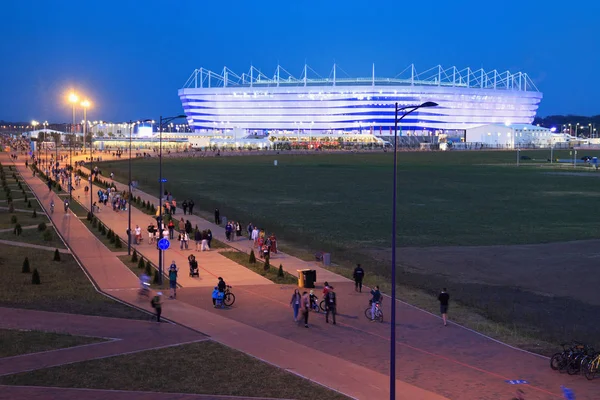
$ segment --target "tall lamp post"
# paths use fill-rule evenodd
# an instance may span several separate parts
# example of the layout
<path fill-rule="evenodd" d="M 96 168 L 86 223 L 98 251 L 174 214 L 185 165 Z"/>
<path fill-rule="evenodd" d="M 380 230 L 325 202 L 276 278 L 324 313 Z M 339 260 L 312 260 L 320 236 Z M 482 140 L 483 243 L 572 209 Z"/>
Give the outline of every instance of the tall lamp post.
<path fill-rule="evenodd" d="M 160 115 L 159 124 L 159 199 L 158 216 L 157 220 L 158 228 L 162 230 L 162 204 L 163 188 L 162 165 L 162 131 L 163 125 L 168 123 L 176 119 L 186 118 L 186 115 L 179 115 L 177 116 L 164 118 Z M 159 285 L 162 285 L 163 277 L 163 250 L 159 248 L 159 271 L 158 269 L 159 277 Z"/>
<path fill-rule="evenodd" d="M 416 106 L 408 106 L 399 108 L 398 103 L 395 103 L 395 131 L 394 135 L 393 182 L 392 228 L 392 275 L 391 282 L 392 286 L 391 291 L 391 321 L 390 344 L 390 400 L 395 400 L 395 374 L 396 342 L 396 228 L 397 188 L 397 145 L 398 125 L 401 120 L 413 112 L 421 108 L 434 107 L 438 105 L 436 102 L 426 102 Z M 402 112 L 402 116 L 398 117 L 399 112 Z"/>
<path fill-rule="evenodd" d="M 38 131 L 37 138 L 38 157 L 37 160 L 38 164 L 40 164 L 40 142 L 40 135 Z M 32 126 L 32 130 L 33 132 L 38 124 L 40 123 L 34 120 L 31 124 Z"/>
<path fill-rule="evenodd" d="M 72 162 L 72 148 L 74 136 L 75 132 L 74 133 L 75 127 L 75 104 L 79 101 L 79 97 L 74 93 L 69 94 L 69 101 L 72 105 L 72 120 L 71 137 L 69 143 L 69 162 L 70 166 L 69 175 L 69 201 L 72 202 L 72 173 L 73 169 Z"/>
<path fill-rule="evenodd" d="M 80 104 L 83 109 L 84 116 L 83 133 L 83 153 L 85 153 L 85 143 L 87 131 L 87 109 L 91 106 L 91 102 L 85 98 Z M 89 185 L 90 185 L 89 189 L 90 201 L 90 212 L 93 217 L 93 198 L 92 183 L 90 179 Z M 90 136 L 90 156 L 91 158 L 92 141 Z M 91 163 L 90 165 L 90 177 L 91 179 Z"/>
<path fill-rule="evenodd" d="M 130 119 L 129 126 L 129 162 L 128 160 L 129 168 L 128 180 L 129 184 L 129 190 L 128 221 L 128 255 L 131 255 L 131 219 L 132 197 L 132 170 L 131 166 L 132 152 L 132 138 L 133 126 L 141 122 L 148 122 L 152 120 L 146 119 L 141 121 L 134 123 Z"/>

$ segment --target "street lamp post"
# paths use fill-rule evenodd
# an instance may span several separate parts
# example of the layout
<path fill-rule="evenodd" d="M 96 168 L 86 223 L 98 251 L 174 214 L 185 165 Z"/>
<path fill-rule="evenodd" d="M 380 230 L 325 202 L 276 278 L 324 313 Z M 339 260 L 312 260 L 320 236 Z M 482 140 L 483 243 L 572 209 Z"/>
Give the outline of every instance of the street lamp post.
<path fill-rule="evenodd" d="M 40 162 L 40 139 L 39 131 L 37 135 L 37 141 L 38 155 L 37 159 L 39 165 Z M 31 124 L 32 127 L 32 131 L 34 131 L 36 126 L 40 123 L 34 120 Z"/>
<path fill-rule="evenodd" d="M 129 169 L 128 174 L 129 189 L 129 193 L 128 218 L 128 255 L 131 255 L 131 219 L 132 197 L 132 170 L 131 166 L 132 152 L 132 133 L 134 124 L 130 119 L 129 126 L 129 158 L 128 165 Z M 147 122 L 152 120 L 146 119 L 141 122 Z"/>
<path fill-rule="evenodd" d="M 82 101 L 81 104 L 84 114 L 83 140 L 83 153 L 85 153 L 85 141 L 87 133 L 87 110 L 91 105 L 90 101 L 86 99 L 86 100 Z M 90 213 L 93 218 L 93 196 L 91 176 L 91 161 L 90 164 L 89 186 L 90 204 Z M 92 148 L 92 140 L 90 136 L 90 158 L 91 160 Z"/>
<path fill-rule="evenodd" d="M 72 202 L 72 173 L 73 169 L 72 162 L 72 146 L 74 137 L 75 123 L 75 104 L 78 102 L 79 98 L 74 92 L 69 95 L 69 101 L 72 105 L 72 118 L 71 137 L 69 143 L 69 163 L 70 167 L 69 174 L 69 201 Z"/>
<path fill-rule="evenodd" d="M 158 228 L 162 233 L 162 202 L 163 188 L 162 165 L 162 130 L 163 124 L 166 124 L 176 119 L 182 118 L 186 118 L 186 115 L 177 115 L 179 116 L 164 118 L 160 115 L 159 124 L 159 200 L 158 215 L 157 222 Z M 159 277 L 159 285 L 162 285 L 163 277 L 163 251 L 159 246 L 158 250 L 159 254 L 159 267 L 158 271 Z"/>
<path fill-rule="evenodd" d="M 390 400 L 395 400 L 395 374 L 396 342 L 396 230 L 397 186 L 397 149 L 398 145 L 397 141 L 398 127 L 399 122 L 408 115 L 420 108 L 434 107 L 439 104 L 432 102 L 426 102 L 416 106 L 410 106 L 399 108 L 397 103 L 395 103 L 395 131 L 394 135 L 393 182 L 392 228 L 392 267 L 391 310 L 390 354 Z M 398 118 L 399 111 L 403 111 L 402 117 Z"/>

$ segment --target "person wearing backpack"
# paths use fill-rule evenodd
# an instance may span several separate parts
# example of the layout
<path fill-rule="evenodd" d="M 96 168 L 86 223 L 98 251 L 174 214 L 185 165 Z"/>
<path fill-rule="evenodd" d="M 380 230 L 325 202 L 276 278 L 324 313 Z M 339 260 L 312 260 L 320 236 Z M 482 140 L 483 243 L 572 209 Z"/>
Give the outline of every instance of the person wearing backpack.
<path fill-rule="evenodd" d="M 162 305 L 161 300 L 162 292 L 158 292 L 152 299 L 151 301 L 151 305 L 155 310 L 157 320 L 160 324 L 160 318 L 162 309 Z"/>
<path fill-rule="evenodd" d="M 353 276 L 355 283 L 355 291 L 360 292 L 362 292 L 362 282 L 365 274 L 363 268 L 362 270 L 361 264 L 357 264 L 357 267 L 354 269 Z"/>
<path fill-rule="evenodd" d="M 332 286 L 330 286 L 328 291 L 326 295 L 325 294 L 326 316 L 326 323 L 329 323 L 329 315 L 331 312 L 333 323 L 333 325 L 336 325 L 336 305 L 337 307 L 336 298 L 336 294 L 334 291 Z"/>

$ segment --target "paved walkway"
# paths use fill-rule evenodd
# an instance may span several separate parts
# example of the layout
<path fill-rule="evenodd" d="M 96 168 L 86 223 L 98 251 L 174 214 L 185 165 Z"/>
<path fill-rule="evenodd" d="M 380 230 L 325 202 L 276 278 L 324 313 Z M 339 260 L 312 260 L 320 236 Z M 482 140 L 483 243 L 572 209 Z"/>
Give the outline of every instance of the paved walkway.
<path fill-rule="evenodd" d="M 11 329 L 37 330 L 77 335 L 101 337 L 112 339 L 105 342 L 10 357 L 0 358 L 0 376 L 18 373 L 88 360 L 165 347 L 208 339 L 205 335 L 175 324 L 114 318 L 48 312 L 20 309 L 0 308 L 0 329 Z"/>
<path fill-rule="evenodd" d="M 51 251 L 55 251 L 56 249 L 55 247 L 51 247 L 38 245 L 22 242 L 4 240 L 0 240 L 0 244 L 8 245 L 10 246 L 25 247 L 38 249 L 43 250 Z M 70 250 L 66 249 L 59 248 L 59 253 L 66 254 L 71 254 Z"/>
<path fill-rule="evenodd" d="M 307 330 L 292 323 L 288 302 L 292 287 L 275 285 L 241 285 L 234 288 L 237 299 L 233 308 L 218 311 L 211 307 L 207 287 L 185 287 L 179 291 L 178 300 L 167 302 L 164 311 L 166 316 L 178 322 L 211 335 L 213 339 L 360 399 L 382 399 L 388 397 L 388 368 L 389 324 L 369 323 L 363 314 L 368 296 L 355 293 L 344 278 L 335 284 L 340 304 L 339 324 L 335 326 L 325 324 L 322 317 L 311 314 L 311 328 Z M 448 398 L 499 399 L 510 398 L 516 387 L 505 383 L 511 379 L 526 379 L 530 383 L 524 386 L 528 400 L 560 398 L 560 384 L 573 388 L 579 399 L 600 399 L 600 387 L 579 377 L 561 375 L 550 370 L 547 359 L 511 348 L 456 325 L 443 328 L 438 317 L 398 301 L 397 397 L 401 399 L 433 399 Z M 138 300 L 134 290 L 109 289 L 110 294 L 135 305 Z M 100 273 L 97 260 L 90 257 L 84 264 L 92 276 Z M 218 239 L 222 229 L 215 226 L 213 232 Z M 147 301 L 137 306 L 148 308 Z"/>

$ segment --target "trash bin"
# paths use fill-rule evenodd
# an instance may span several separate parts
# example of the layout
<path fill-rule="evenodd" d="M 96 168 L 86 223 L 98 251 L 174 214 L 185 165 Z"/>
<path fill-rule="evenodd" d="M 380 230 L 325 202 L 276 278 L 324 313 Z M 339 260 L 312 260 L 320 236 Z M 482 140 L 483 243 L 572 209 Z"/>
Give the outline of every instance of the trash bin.
<path fill-rule="evenodd" d="M 331 254 L 329 253 L 324 253 L 322 259 L 323 265 L 328 266 L 332 265 L 331 264 Z"/>
<path fill-rule="evenodd" d="M 316 271 L 314 270 L 307 269 L 303 270 L 300 271 L 302 271 L 304 288 L 315 288 L 316 276 Z"/>
<path fill-rule="evenodd" d="M 297 270 L 298 274 L 298 287 L 300 288 L 304 288 L 305 286 L 305 276 L 304 271 L 309 271 L 307 270 Z"/>

